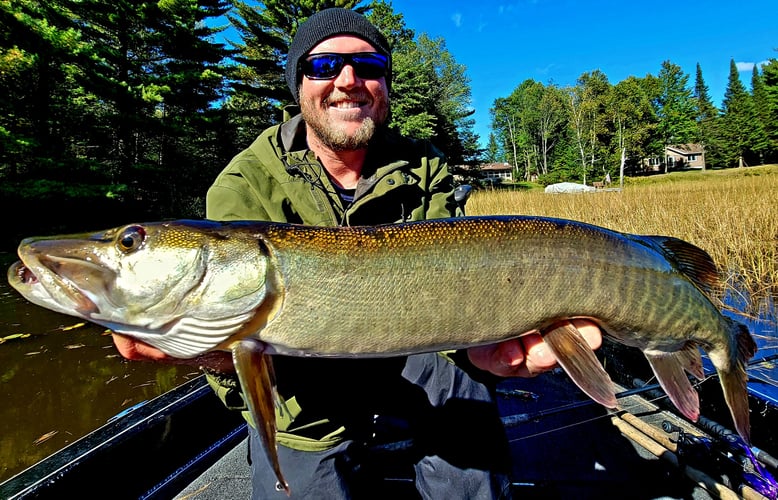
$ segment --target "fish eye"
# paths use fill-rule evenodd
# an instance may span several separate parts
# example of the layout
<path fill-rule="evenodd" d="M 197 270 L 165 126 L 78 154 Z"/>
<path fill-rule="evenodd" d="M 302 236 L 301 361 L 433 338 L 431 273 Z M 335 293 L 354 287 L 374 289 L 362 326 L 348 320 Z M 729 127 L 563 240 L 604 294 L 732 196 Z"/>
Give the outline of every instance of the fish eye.
<path fill-rule="evenodd" d="M 145 230 L 140 226 L 128 226 L 117 239 L 117 246 L 121 252 L 128 253 L 140 248 L 144 241 L 146 236 Z"/>

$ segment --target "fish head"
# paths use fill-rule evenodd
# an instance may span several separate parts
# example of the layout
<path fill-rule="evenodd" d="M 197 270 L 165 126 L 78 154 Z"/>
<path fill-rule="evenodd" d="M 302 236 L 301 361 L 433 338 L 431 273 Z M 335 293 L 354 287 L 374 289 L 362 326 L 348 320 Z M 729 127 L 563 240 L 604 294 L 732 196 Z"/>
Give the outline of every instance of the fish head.
<path fill-rule="evenodd" d="M 243 232 L 226 230 L 224 224 L 208 221 L 173 221 L 145 224 L 131 224 L 96 233 L 24 239 L 17 250 L 20 260 L 8 270 L 9 283 L 27 299 L 40 306 L 102 325 L 112 330 L 144 341 L 177 358 L 191 358 L 218 346 L 249 322 L 265 296 L 266 256 L 253 238 Z"/>

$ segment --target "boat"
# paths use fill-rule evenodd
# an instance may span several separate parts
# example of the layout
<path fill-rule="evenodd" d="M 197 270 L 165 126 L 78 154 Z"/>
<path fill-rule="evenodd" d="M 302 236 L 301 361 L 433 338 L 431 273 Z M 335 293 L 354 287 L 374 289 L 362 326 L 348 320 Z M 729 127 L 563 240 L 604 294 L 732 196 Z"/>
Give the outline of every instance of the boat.
<path fill-rule="evenodd" d="M 778 451 L 778 431 L 774 424 L 778 415 L 778 389 L 771 381 L 753 377 L 749 384 L 753 441 L 759 448 L 749 448 L 726 426 L 730 418 L 715 375 L 698 385 L 703 415 L 696 424 L 678 416 L 658 386 L 650 382 L 650 369 L 638 351 L 607 342 L 598 353 L 618 388 L 619 411 L 609 411 L 587 398 L 560 369 L 529 379 L 506 379 L 497 386 L 498 403 L 514 457 L 512 488 L 516 498 L 744 498 L 751 499 L 776 498 L 778 487 L 773 478 L 778 462 L 768 450 Z M 98 429 L 1 484 L 0 499 L 40 498 L 189 499 L 247 498 L 250 491 L 250 472 L 246 457 L 246 425 L 239 412 L 226 410 L 201 375 L 162 395 L 122 412 Z M 412 477 L 396 477 L 383 493 L 412 488 Z M 751 363 L 771 362 L 770 356 Z"/>

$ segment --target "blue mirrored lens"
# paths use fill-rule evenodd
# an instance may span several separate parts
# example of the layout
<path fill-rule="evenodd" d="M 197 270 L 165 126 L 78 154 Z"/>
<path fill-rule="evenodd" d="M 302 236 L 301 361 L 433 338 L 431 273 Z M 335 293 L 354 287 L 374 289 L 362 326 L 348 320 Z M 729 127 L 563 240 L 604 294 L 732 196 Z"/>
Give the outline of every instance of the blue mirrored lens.
<path fill-rule="evenodd" d="M 349 54 L 323 53 L 309 56 L 301 62 L 301 71 L 308 79 L 332 79 L 338 76 L 346 64 L 351 65 L 357 76 L 363 79 L 377 79 L 386 76 L 388 65 L 388 58 L 378 53 L 355 53 Z"/>

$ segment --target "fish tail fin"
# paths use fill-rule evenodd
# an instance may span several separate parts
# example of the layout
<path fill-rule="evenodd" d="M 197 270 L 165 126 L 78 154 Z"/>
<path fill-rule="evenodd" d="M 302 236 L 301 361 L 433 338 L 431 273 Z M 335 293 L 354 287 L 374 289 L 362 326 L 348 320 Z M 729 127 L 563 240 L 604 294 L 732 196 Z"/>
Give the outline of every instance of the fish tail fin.
<path fill-rule="evenodd" d="M 262 441 L 265 452 L 277 478 L 276 489 L 290 494 L 289 486 L 282 474 L 277 451 L 275 408 L 280 404 L 279 399 L 275 386 L 275 380 L 271 358 L 264 353 L 264 345 L 256 339 L 246 338 L 232 344 L 232 357 L 245 398 L 253 421 Z"/>
<path fill-rule="evenodd" d="M 736 431 L 746 442 L 750 444 L 750 413 L 747 386 L 748 376 L 746 370 L 746 365 L 756 352 L 757 346 L 746 326 L 729 318 L 725 318 L 731 330 L 735 343 L 734 352 L 730 356 L 729 365 L 725 368 L 721 368 L 716 363 L 716 356 L 711 353 L 711 358 L 716 366 L 723 392 L 732 417 Z"/>
<path fill-rule="evenodd" d="M 613 384 L 609 376 L 580 332 L 570 322 L 556 323 L 551 329 L 543 332 L 543 339 L 556 358 L 559 364 L 578 387 L 590 397 L 607 408 L 617 408 L 617 403 Z"/>
<path fill-rule="evenodd" d="M 697 346 L 690 342 L 683 349 L 673 352 L 664 352 L 652 351 L 644 353 L 660 385 L 673 403 L 683 415 L 695 422 L 699 417 L 699 395 L 690 382 L 686 373 L 690 373 L 699 379 L 703 378 L 704 374 L 702 368 L 701 354 Z"/>

